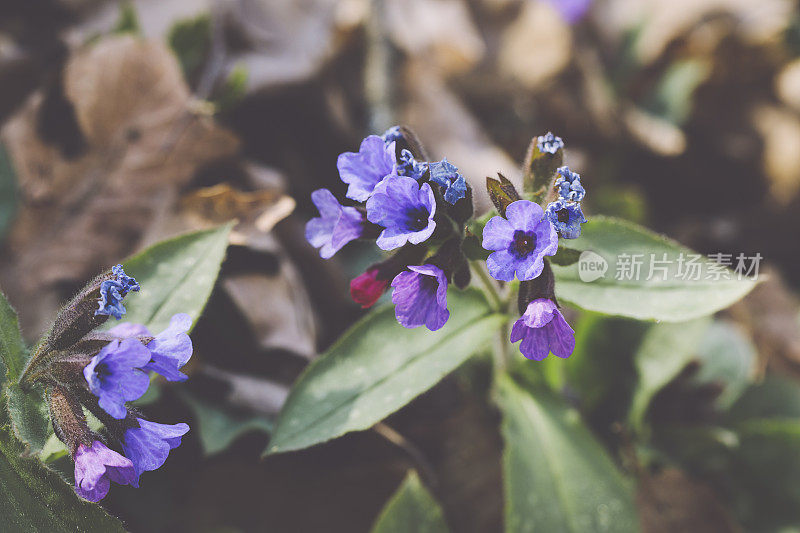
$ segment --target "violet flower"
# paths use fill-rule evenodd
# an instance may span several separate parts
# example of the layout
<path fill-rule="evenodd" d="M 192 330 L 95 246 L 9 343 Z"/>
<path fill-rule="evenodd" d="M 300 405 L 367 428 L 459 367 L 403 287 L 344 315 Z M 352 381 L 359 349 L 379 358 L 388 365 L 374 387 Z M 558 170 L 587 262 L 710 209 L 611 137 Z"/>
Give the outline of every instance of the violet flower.
<path fill-rule="evenodd" d="M 131 291 L 139 291 L 140 287 L 136 280 L 132 277 L 126 275 L 121 264 L 112 267 L 113 278 L 103 281 L 100 286 L 100 297 L 99 306 L 94 315 L 110 315 L 119 320 L 127 311 L 121 301 L 127 293 Z"/>
<path fill-rule="evenodd" d="M 560 236 L 566 239 L 573 239 L 579 237 L 581 233 L 581 224 L 588 222 L 582 211 L 580 203 L 567 201 L 560 199 L 549 204 L 546 209 L 546 213 L 547 217 Z"/>
<path fill-rule="evenodd" d="M 418 244 L 428 239 L 435 229 L 434 215 L 436 207 L 434 194 L 429 184 L 425 183 L 421 186 L 413 178 L 402 176 L 391 175 L 379 184 L 366 204 L 368 220 L 385 228 L 375 242 L 382 250 L 389 250 L 401 247 L 408 242 Z"/>
<path fill-rule="evenodd" d="M 580 175 L 570 170 L 566 165 L 557 169 L 559 176 L 555 181 L 554 185 L 558 192 L 559 198 L 568 201 L 579 202 L 585 198 L 585 189 L 582 187 Z"/>
<path fill-rule="evenodd" d="M 458 169 L 444 158 L 441 162 L 430 163 L 430 178 L 432 182 L 439 184 L 442 187 L 444 200 L 453 205 L 459 200 L 466 196 L 467 186 L 466 182 L 463 176 L 458 173 Z"/>
<path fill-rule="evenodd" d="M 382 138 L 378 136 L 372 135 L 365 138 L 360 145 L 359 152 L 347 152 L 339 155 L 337 165 L 341 180 L 349 185 L 346 197 L 362 202 L 367 200 L 373 193 L 376 185 L 387 176 L 393 172 L 394 166 L 394 159 L 390 152 L 394 149 L 394 145 L 386 146 Z"/>
<path fill-rule="evenodd" d="M 558 246 L 558 237 L 555 229 L 544 215 L 540 206 L 527 200 L 520 200 L 510 203 L 506 209 L 506 218 L 496 216 L 489 220 L 483 231 L 483 249 L 495 251 L 487 258 L 487 266 L 490 273 L 497 280 L 512 281 L 515 275 L 522 281 L 534 279 L 540 275 L 544 267 L 544 256 L 556 254 Z"/>
<path fill-rule="evenodd" d="M 356 208 L 342 206 L 328 189 L 318 189 L 311 194 L 312 201 L 318 209 L 321 216 L 312 219 L 306 224 L 305 235 L 309 243 L 316 248 L 320 248 L 320 256 L 326 259 L 330 258 L 346 244 L 362 236 L 364 228 L 364 215 Z"/>
<path fill-rule="evenodd" d="M 132 463 L 138 478 L 143 472 L 155 470 L 162 466 L 166 460 L 171 450 L 180 446 L 182 436 L 189 432 L 189 426 L 184 423 L 169 425 L 151 422 L 141 418 L 136 418 L 140 427 L 133 427 L 126 430 L 124 435 L 123 446 L 126 455 Z"/>
<path fill-rule="evenodd" d="M 193 349 L 191 340 L 187 333 L 191 329 L 192 319 L 188 314 L 180 313 L 172 316 L 169 326 L 146 345 L 150 359 L 143 365 L 143 369 L 155 371 L 160 374 L 169 381 L 185 381 L 188 377 L 178 369 L 186 364 L 191 357 Z M 139 324 L 122 323 L 109 330 L 109 334 L 120 337 L 141 336 L 152 336 L 151 332 L 144 326 Z"/>
<path fill-rule="evenodd" d="M 138 488 L 138 478 L 132 461 L 107 447 L 99 441 L 95 441 L 89 446 L 80 443 L 74 456 L 75 491 L 81 497 L 92 502 L 97 502 L 103 499 L 108 493 L 112 481 L 121 485 L 131 485 Z"/>
<path fill-rule="evenodd" d="M 94 356 L 83 370 L 84 376 L 90 390 L 98 399 L 99 406 L 115 419 L 123 419 L 127 414 L 125 402 L 138 399 L 145 393 L 149 386 L 149 376 L 141 369 L 151 360 L 151 352 L 136 339 L 131 338 L 120 341 L 115 340 L 106 345 Z"/>
<path fill-rule="evenodd" d="M 566 358 L 571 355 L 575 347 L 575 339 L 573 330 L 566 321 L 558 308 L 551 300 L 542 298 L 530 302 L 523 316 L 518 319 L 513 326 L 510 337 L 512 343 L 522 340 L 520 347 L 520 351 L 526 358 L 540 361 L 546 358 L 550 352 L 559 357 Z"/>
<path fill-rule="evenodd" d="M 537 138 L 537 147 L 539 151 L 543 153 L 556 154 L 558 150 L 564 148 L 564 144 L 562 139 L 551 132 Z"/>
<path fill-rule="evenodd" d="M 431 331 L 439 330 L 447 321 L 449 317 L 449 311 L 447 307 L 447 277 L 441 269 L 430 264 L 419 266 L 408 266 L 408 270 L 400 273 L 394 279 L 391 284 L 393 288 L 392 300 L 396 307 L 395 311 L 398 322 L 406 328 L 413 328 L 424 325 Z"/>

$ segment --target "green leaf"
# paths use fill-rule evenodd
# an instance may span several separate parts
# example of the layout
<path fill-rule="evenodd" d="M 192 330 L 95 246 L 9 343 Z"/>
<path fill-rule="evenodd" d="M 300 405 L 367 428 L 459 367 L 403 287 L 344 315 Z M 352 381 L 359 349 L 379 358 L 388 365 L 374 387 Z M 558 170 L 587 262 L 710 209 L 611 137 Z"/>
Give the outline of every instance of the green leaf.
<path fill-rule="evenodd" d="M 244 64 L 236 64 L 231 70 L 220 89 L 214 96 L 213 100 L 216 106 L 219 111 L 227 111 L 242 101 L 246 94 L 249 75 L 247 68 Z"/>
<path fill-rule="evenodd" d="M 204 13 L 196 17 L 178 21 L 170 28 L 167 38 L 170 47 L 176 55 L 181 66 L 185 78 L 189 79 L 198 72 L 205 61 L 211 47 L 211 19 L 209 15 Z"/>
<path fill-rule="evenodd" d="M 634 394 L 628 419 L 635 430 L 641 429 L 649 405 L 655 394 L 676 377 L 680 372 L 696 355 L 699 343 L 709 326 L 710 321 L 706 319 L 674 324 L 657 324 L 650 327 L 634 357 L 634 362 L 639 378 Z"/>
<path fill-rule="evenodd" d="M 505 211 L 508 205 L 521 198 L 513 184 L 501 174 L 498 173 L 498 179 L 486 177 L 486 186 L 488 194 L 500 216 L 505 216 Z"/>
<path fill-rule="evenodd" d="M 218 453 L 226 449 L 239 437 L 252 431 L 261 431 L 270 434 L 274 426 L 274 422 L 263 416 L 249 414 L 235 413 L 203 400 L 190 393 L 183 392 L 180 397 L 187 403 L 194 413 L 195 423 L 193 427 L 198 433 L 204 454 L 208 456 Z"/>
<path fill-rule="evenodd" d="M 16 210 L 17 203 L 16 176 L 12 164 L 10 156 L 4 145 L 0 144 L 0 240 L 4 236 L 12 221 Z"/>
<path fill-rule="evenodd" d="M 232 225 L 228 224 L 211 229 L 187 234 L 155 244 L 124 263 L 125 272 L 136 278 L 141 287 L 141 291 L 127 295 L 125 304 L 128 310 L 125 321 L 143 324 L 156 334 L 167 327 L 172 316 L 177 313 L 187 313 L 196 321 L 202 312 L 213 288 L 224 258 Z M 115 325 L 109 321 L 108 327 Z"/>
<path fill-rule="evenodd" d="M 506 532 L 536 531 L 558 532 L 613 531 L 619 533 L 638 530 L 638 518 L 634 504 L 632 483 L 625 479 L 603 448 L 581 421 L 579 413 L 545 391 L 525 392 L 506 375 L 500 375 L 497 384 L 498 401 L 503 415 L 502 432 L 505 443 L 503 466 L 506 503 L 505 514 Z"/>
<path fill-rule="evenodd" d="M 472 355 L 483 349 L 496 334 L 507 317 L 492 313 L 483 295 L 476 291 L 449 291 L 448 306 L 451 313 L 449 321 L 441 330 L 432 333 L 425 328 L 405 329 L 396 322 L 393 307 L 385 307 L 372 313 L 354 326 L 332 347 L 308 367 L 295 384 L 281 413 L 267 453 L 277 453 L 304 448 L 330 440 L 349 432 L 367 429 L 433 386 Z"/>
<path fill-rule="evenodd" d="M 4 392 L 14 431 L 17 437 L 29 446 L 31 452 L 36 453 L 43 447 L 50 434 L 49 423 L 49 418 L 45 410 L 42 391 L 38 388 L 27 391 L 22 391 L 18 383 L 20 377 L 23 372 L 28 359 L 28 352 L 19 329 L 17 315 L 3 294 L 0 292 L 0 354 L 6 370 L 5 374 L 7 381 Z"/>
<path fill-rule="evenodd" d="M 27 349 L 20 332 L 18 318 L 16 313 L 4 295 L 0 291 L 0 355 L 2 355 L 2 361 L 6 369 L 4 376 L 12 383 L 16 383 L 21 375 L 24 369 L 28 359 Z M 3 373 L 0 373 L 0 381 L 2 381 Z"/>
<path fill-rule="evenodd" d="M 372 533 L 446 533 L 448 529 L 441 509 L 439 505 L 421 483 L 415 471 L 410 471 L 402 484 L 382 510 L 372 529 Z"/>
<path fill-rule="evenodd" d="M 0 531 L 79 532 L 124 532 L 122 524 L 115 518 L 109 515 L 98 505 L 81 500 L 60 476 L 43 465 L 35 458 L 24 458 L 25 447 L 16 440 L 8 423 L 7 414 L 0 412 L 0 505 Z"/>
<path fill-rule="evenodd" d="M 730 322 L 716 321 L 708 328 L 698 346 L 697 351 L 697 356 L 701 365 L 698 372 L 692 378 L 692 382 L 700 384 L 713 383 L 723 385 L 723 390 L 716 400 L 716 406 L 723 410 L 727 410 L 737 400 L 747 387 L 752 379 L 757 358 L 756 348 L 738 326 Z"/>
<path fill-rule="evenodd" d="M 119 13 L 118 18 L 112 31 L 113 34 L 127 34 L 142 35 L 141 27 L 135 5 L 129 0 L 127 0 L 120 3 L 119 8 Z"/>
<path fill-rule="evenodd" d="M 680 322 L 711 314 L 725 308 L 743 297 L 755 286 L 756 282 L 746 278 L 740 280 L 734 272 L 727 270 L 730 279 L 715 279 L 714 262 L 701 256 L 697 258 L 701 280 L 694 281 L 694 271 L 689 271 L 686 262 L 697 254 L 673 241 L 634 224 L 616 219 L 597 216 L 583 226 L 581 237 L 570 242 L 570 248 L 584 251 L 579 262 L 566 267 L 553 265 L 556 282 L 556 294 L 560 301 L 588 310 L 638 319 Z M 592 265 L 607 266 L 605 272 L 593 281 L 582 281 L 579 273 L 582 268 L 585 280 Z M 638 279 L 630 280 L 618 275 L 636 271 L 627 267 L 634 264 L 634 254 L 641 263 Z M 666 282 L 659 268 L 666 257 Z M 683 271 L 679 273 L 680 255 L 684 258 Z M 650 265 L 656 268 L 650 280 Z"/>

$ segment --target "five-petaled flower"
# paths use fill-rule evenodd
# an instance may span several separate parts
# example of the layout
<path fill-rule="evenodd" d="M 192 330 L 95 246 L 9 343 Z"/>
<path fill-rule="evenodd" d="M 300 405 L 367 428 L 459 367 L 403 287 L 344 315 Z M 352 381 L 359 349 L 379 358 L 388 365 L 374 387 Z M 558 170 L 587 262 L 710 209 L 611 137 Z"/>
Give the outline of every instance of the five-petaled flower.
<path fill-rule="evenodd" d="M 360 202 L 366 201 L 373 193 L 377 184 L 394 171 L 394 158 L 391 153 L 394 148 L 393 144 L 387 147 L 381 137 L 372 135 L 365 138 L 360 146 L 359 152 L 347 152 L 339 155 L 337 165 L 341 180 L 348 185 L 347 197 Z"/>
<path fill-rule="evenodd" d="M 166 460 L 171 450 L 180 446 L 182 436 L 189 432 L 189 425 L 182 423 L 169 425 L 151 422 L 141 418 L 136 418 L 137 427 L 128 428 L 125 432 L 123 442 L 123 448 L 126 456 L 132 463 L 135 470 L 137 479 L 143 472 L 155 470 L 162 466 Z"/>
<path fill-rule="evenodd" d="M 97 502 L 104 498 L 109 491 L 111 481 L 121 485 L 131 485 L 138 488 L 138 476 L 131 460 L 110 449 L 96 439 L 90 446 L 80 444 L 74 454 L 74 462 L 75 490 L 78 495 L 87 500 Z"/>
<path fill-rule="evenodd" d="M 361 237 L 364 231 L 365 218 L 362 212 L 355 208 L 342 206 L 328 189 L 318 189 L 311 194 L 312 201 L 318 209 L 321 216 L 312 219 L 306 224 L 305 235 L 309 243 L 316 248 L 320 248 L 320 256 L 326 259 L 331 257 L 344 246 L 348 243 Z"/>
<path fill-rule="evenodd" d="M 496 216 L 489 220 L 483 231 L 483 248 L 494 251 L 487 259 L 487 266 L 491 275 L 496 279 L 504 281 L 512 281 L 515 275 L 522 281 L 534 279 L 540 275 L 544 267 L 544 256 L 556 254 L 558 246 L 558 239 L 555 229 L 545 217 L 540 205 L 526 200 L 518 200 L 508 205 L 505 218 Z"/>
<path fill-rule="evenodd" d="M 444 200 L 453 205 L 459 200 L 466 196 L 467 186 L 464 177 L 458 173 L 458 169 L 444 158 L 441 161 L 430 164 L 430 178 L 432 182 L 436 183 L 442 187 Z"/>
<path fill-rule="evenodd" d="M 551 132 L 537 138 L 537 148 L 543 153 L 556 154 L 559 149 L 563 149 L 564 145 L 563 141 L 560 137 L 556 136 Z"/>
<path fill-rule="evenodd" d="M 375 242 L 382 250 L 389 250 L 401 247 L 408 242 L 418 244 L 428 239 L 435 229 L 434 215 L 436 210 L 435 197 L 430 185 L 426 182 L 420 186 L 413 178 L 391 175 L 379 184 L 366 204 L 368 220 L 385 228 Z"/>
<path fill-rule="evenodd" d="M 449 317 L 449 311 L 447 307 L 447 277 L 439 267 L 429 264 L 418 266 L 408 266 L 408 270 L 402 272 L 395 277 L 391 284 L 393 288 L 392 300 L 396 307 L 395 311 L 398 322 L 406 328 L 415 328 L 423 325 L 432 331 L 440 329 L 447 321 Z"/>
<path fill-rule="evenodd" d="M 180 313 L 172 316 L 169 327 L 154 337 L 147 345 L 149 356 L 148 361 L 142 365 L 142 369 L 154 371 L 169 381 L 184 381 L 188 377 L 179 370 L 188 362 L 191 357 L 193 349 L 191 340 L 187 333 L 191 329 L 192 319 L 188 314 Z M 151 337 L 152 333 L 144 326 L 139 324 L 123 323 L 110 329 L 108 333 L 122 338 L 140 336 Z"/>
<path fill-rule="evenodd" d="M 110 315 L 119 320 L 127 311 L 121 301 L 127 293 L 131 291 L 139 291 L 140 287 L 134 278 L 126 275 L 121 264 L 112 267 L 113 278 L 105 280 L 100 284 L 100 297 L 99 306 L 94 315 Z"/>
<path fill-rule="evenodd" d="M 580 203 L 567 201 L 560 199 L 547 205 L 546 213 L 547 217 L 560 236 L 566 239 L 573 239 L 579 237 L 581 233 L 581 224 L 588 222 L 582 211 Z"/>
<path fill-rule="evenodd" d="M 144 394 L 149 386 L 149 376 L 141 370 L 151 359 L 151 352 L 135 338 L 120 340 L 114 340 L 102 348 L 90 361 L 82 371 L 90 390 L 98 399 L 99 404 L 108 414 L 117 419 L 123 419 L 128 414 L 124 402 L 136 400 Z"/>
<path fill-rule="evenodd" d="M 513 343 L 521 340 L 520 351 L 526 358 L 540 361 L 547 357 L 550 352 L 559 357 L 566 358 L 571 355 L 575 347 L 575 341 L 574 332 L 566 321 L 555 303 L 548 299 L 541 298 L 529 302 L 525 313 L 514 323 L 509 340 Z"/>

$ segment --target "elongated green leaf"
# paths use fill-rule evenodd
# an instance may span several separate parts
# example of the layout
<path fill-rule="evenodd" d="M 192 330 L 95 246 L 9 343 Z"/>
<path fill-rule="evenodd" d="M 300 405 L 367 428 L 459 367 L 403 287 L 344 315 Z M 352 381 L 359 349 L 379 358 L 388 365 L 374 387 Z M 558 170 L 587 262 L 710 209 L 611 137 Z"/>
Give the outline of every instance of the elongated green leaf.
<path fill-rule="evenodd" d="M 393 308 L 388 307 L 375 311 L 348 331 L 337 343 L 310 366 L 296 382 L 280 416 L 267 453 L 276 453 L 305 448 L 340 436 L 348 432 L 367 429 L 433 386 L 473 354 L 483 349 L 497 333 L 506 316 L 492 314 L 483 296 L 477 291 L 451 292 L 447 295 L 451 317 L 443 329 L 433 333 L 424 328 L 405 329 L 396 322 Z"/>
<path fill-rule="evenodd" d="M 448 529 L 441 508 L 421 483 L 415 471 L 408 474 L 403 483 L 382 510 L 372 529 L 372 533 L 446 533 Z"/>
<path fill-rule="evenodd" d="M 124 531 L 122 524 L 115 518 L 109 515 L 99 506 L 79 499 L 59 475 L 43 466 L 36 458 L 26 458 L 21 456 L 25 451 L 23 445 L 16 440 L 9 425 L 7 416 L 3 413 L 0 417 L 0 507 L 0 532 L 28 531 L 48 533 L 53 532 L 107 532 Z"/>
<path fill-rule="evenodd" d="M 127 315 L 125 321 L 144 324 L 155 333 L 167 328 L 172 315 L 178 313 L 188 313 L 195 322 L 200 315 L 214 286 L 227 247 L 231 224 L 187 234 L 155 244 L 124 263 L 125 272 L 137 279 L 141 287 L 139 293 L 130 293 L 126 298 Z M 110 320 L 109 327 L 114 325 Z"/>
<path fill-rule="evenodd" d="M 182 391 L 181 397 L 193 411 L 196 423 L 193 427 L 197 432 L 206 457 L 223 451 L 239 437 L 252 431 L 271 432 L 274 426 L 274 422 L 266 417 L 252 414 L 237 413 L 203 400 L 188 392 Z"/>
<path fill-rule="evenodd" d="M 639 377 L 635 391 L 629 416 L 630 423 L 636 429 L 641 428 L 646 413 L 652 399 L 657 392 L 678 375 L 681 370 L 689 363 L 696 354 L 701 340 L 710 323 L 707 318 L 686 323 L 653 325 L 646 334 L 635 356 L 634 361 Z"/>
<path fill-rule="evenodd" d="M 699 255 L 673 241 L 631 223 L 607 217 L 595 217 L 584 226 L 581 237 L 570 241 L 569 248 L 584 251 L 579 262 L 568 266 L 552 265 L 556 280 L 556 295 L 563 302 L 570 303 L 584 309 L 643 320 L 679 322 L 708 315 L 726 307 L 743 297 L 755 286 L 756 282 L 728 269 L 720 271 L 716 267 L 717 263 Z M 745 261 L 741 274 L 745 274 L 752 261 Z M 735 268 L 738 264 L 737 257 L 723 258 L 731 261 Z"/>
<path fill-rule="evenodd" d="M 0 144 L 0 240 L 4 236 L 11 222 L 16 211 L 17 202 L 16 185 L 16 176 L 8 152 L 2 144 Z"/>
<path fill-rule="evenodd" d="M 634 506 L 632 485 L 622 475 L 599 443 L 583 424 L 578 413 L 544 391 L 525 392 L 506 375 L 500 375 L 497 385 L 498 399 L 503 414 L 502 431 L 505 442 L 503 461 L 506 507 L 505 514 L 506 532 L 540 531 L 549 533 L 568 532 L 578 533 L 606 531 L 620 533 L 638 530 L 638 517 Z"/>
<path fill-rule="evenodd" d="M 16 313 L 2 293 L 0 293 L 0 353 L 6 372 L 0 372 L 0 383 L 3 377 L 7 378 L 9 382 L 16 382 L 19 378 L 23 371 L 28 358 L 27 350 L 21 335 L 18 323 L 18 318 Z"/>

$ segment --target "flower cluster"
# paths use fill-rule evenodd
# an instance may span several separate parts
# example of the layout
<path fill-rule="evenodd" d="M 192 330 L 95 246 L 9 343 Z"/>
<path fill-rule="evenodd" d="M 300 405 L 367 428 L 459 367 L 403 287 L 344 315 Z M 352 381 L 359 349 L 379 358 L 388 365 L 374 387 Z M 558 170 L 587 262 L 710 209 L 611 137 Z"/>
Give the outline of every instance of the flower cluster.
<path fill-rule="evenodd" d="M 580 224 L 586 222 L 580 204 L 586 194 L 579 175 L 564 167 L 555 170 L 562 159 L 563 140 L 549 132 L 535 139 L 533 156 L 545 164 L 527 165 L 537 174 L 536 183 L 548 183 L 559 198 L 544 209 L 538 203 L 521 197 L 511 182 L 502 177 L 500 181 L 487 179 L 487 190 L 499 213 L 482 226 L 482 235 L 472 233 L 477 221 L 470 222 L 473 213 L 472 190 L 456 166 L 446 159 L 425 162 L 415 138 L 407 128 L 394 126 L 381 136 L 371 135 L 362 141 L 359 151 L 340 154 L 338 161 L 339 176 L 348 187 L 346 195 L 355 204 L 343 207 L 327 189 L 315 191 L 311 198 L 321 214 L 306 225 L 306 238 L 327 259 L 353 239 L 371 239 L 382 250 L 395 252 L 353 280 L 350 289 L 353 299 L 365 308 L 372 306 L 391 287 L 397 321 L 406 328 L 424 326 L 433 331 L 443 328 L 448 319 L 447 294 L 450 284 L 464 289 L 470 282 L 470 261 L 485 260 L 489 275 L 501 282 L 520 281 L 519 303 L 522 316 L 513 325 L 510 342 L 522 341 L 519 349 L 528 358 L 540 360 L 552 353 L 560 357 L 568 357 L 574 349 L 574 334 L 559 310 L 553 290 L 554 279 L 547 257 L 557 254 L 559 238 L 576 238 L 580 233 Z M 489 252 L 488 256 L 474 250 L 480 245 Z M 532 192 L 528 198 L 538 198 L 546 195 Z"/>
<path fill-rule="evenodd" d="M 547 206 L 547 216 L 561 237 L 568 239 L 573 239 L 579 237 L 581 233 L 581 224 L 587 222 L 581 208 L 581 202 L 586 194 L 581 182 L 580 175 L 563 166 L 557 170 L 558 177 L 553 184 L 558 194 L 558 199 Z"/>
<path fill-rule="evenodd" d="M 188 424 L 162 424 L 149 421 L 126 404 L 141 398 L 149 388 L 152 371 L 171 381 L 183 381 L 188 377 L 179 370 L 190 360 L 193 349 L 188 333 L 193 321 L 187 314 L 175 314 L 165 331 L 154 335 L 144 325 L 123 323 L 103 332 L 92 329 L 104 321 L 83 320 L 81 314 L 107 319 L 109 314 L 119 319 L 126 311 L 121 301 L 128 292 L 140 290 L 135 278 L 126 275 L 120 264 L 91 282 L 60 314 L 52 331 L 39 345 L 26 371 L 30 381 L 43 383 L 47 388 L 49 409 L 55 434 L 65 444 L 75 463 L 75 491 L 83 498 L 95 502 L 105 497 L 112 482 L 138 487 L 141 473 L 159 468 L 166 460 L 170 451 L 180 445 L 182 436 L 190 430 Z M 100 436 L 89 429 L 83 409 L 88 410 L 104 424 L 106 432 Z"/>
<path fill-rule="evenodd" d="M 398 250 L 390 259 L 370 268 L 351 282 L 351 296 L 365 308 L 372 306 L 391 285 L 398 321 L 407 328 L 425 326 L 432 330 L 440 329 L 448 319 L 446 293 L 456 271 L 466 263 L 460 248 L 463 232 L 454 231 L 454 222 L 463 203 L 471 205 L 467 183 L 456 167 L 446 160 L 427 162 L 412 151 L 413 146 L 404 130 L 396 125 L 381 136 L 372 135 L 363 140 L 358 151 L 340 154 L 337 164 L 341 180 L 348 185 L 346 197 L 358 203 L 351 206 L 342 206 L 328 189 L 321 189 L 312 193 L 312 200 L 321 214 L 306 224 L 306 239 L 320 251 L 322 258 L 329 258 L 346 244 L 357 239 L 374 239 L 377 246 L 384 251 Z M 434 254 L 426 259 L 429 250 L 446 248 L 442 244 L 449 241 L 456 243 L 447 246 L 448 255 Z"/>

